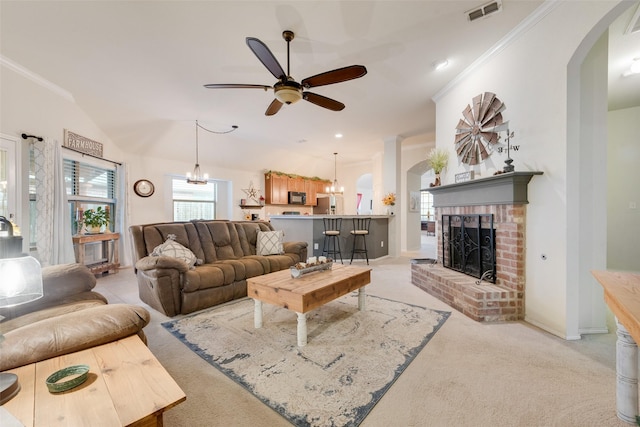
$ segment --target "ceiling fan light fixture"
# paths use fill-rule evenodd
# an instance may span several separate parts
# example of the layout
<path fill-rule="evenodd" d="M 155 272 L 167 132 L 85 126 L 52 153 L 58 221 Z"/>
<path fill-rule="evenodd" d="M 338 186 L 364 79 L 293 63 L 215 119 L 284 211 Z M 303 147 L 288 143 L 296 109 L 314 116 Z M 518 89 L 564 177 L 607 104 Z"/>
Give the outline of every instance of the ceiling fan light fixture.
<path fill-rule="evenodd" d="M 274 89 L 276 99 L 282 103 L 289 105 L 297 102 L 302 99 L 302 91 L 300 86 L 296 83 L 291 81 L 284 84 L 275 84 Z"/>

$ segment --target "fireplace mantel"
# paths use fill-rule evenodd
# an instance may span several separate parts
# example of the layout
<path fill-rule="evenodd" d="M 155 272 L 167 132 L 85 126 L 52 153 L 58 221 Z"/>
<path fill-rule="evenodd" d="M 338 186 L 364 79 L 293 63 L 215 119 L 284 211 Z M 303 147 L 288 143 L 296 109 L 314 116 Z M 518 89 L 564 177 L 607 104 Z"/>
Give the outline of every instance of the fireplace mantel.
<path fill-rule="evenodd" d="M 515 205 L 528 204 L 528 183 L 534 175 L 543 175 L 541 171 L 516 171 L 468 181 L 464 182 L 428 188 L 424 191 L 429 191 L 433 196 L 433 207 L 439 207 L 470 206 L 511 204 Z"/>

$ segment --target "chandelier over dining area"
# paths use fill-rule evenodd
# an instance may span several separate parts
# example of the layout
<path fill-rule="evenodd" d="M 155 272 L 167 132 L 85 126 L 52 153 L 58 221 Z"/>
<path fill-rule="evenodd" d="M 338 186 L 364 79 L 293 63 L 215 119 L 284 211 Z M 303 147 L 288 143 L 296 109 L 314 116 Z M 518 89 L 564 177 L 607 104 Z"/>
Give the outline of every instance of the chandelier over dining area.
<path fill-rule="evenodd" d="M 189 172 L 186 173 L 187 183 L 199 185 L 207 184 L 209 177 L 208 173 L 202 173 L 200 168 L 199 159 L 199 150 L 198 129 L 202 129 L 208 132 L 216 134 L 223 134 L 230 133 L 237 129 L 239 126 L 233 125 L 231 130 L 221 132 L 213 131 L 202 126 L 198 122 L 198 120 L 195 121 L 196 159 L 194 168 L 193 173 Z"/>
<path fill-rule="evenodd" d="M 334 179 L 332 185 L 325 188 L 326 193 L 334 195 L 337 194 L 343 194 L 344 192 L 344 187 L 339 185 L 338 183 L 337 176 L 337 156 L 338 152 L 332 154 L 334 154 Z"/>

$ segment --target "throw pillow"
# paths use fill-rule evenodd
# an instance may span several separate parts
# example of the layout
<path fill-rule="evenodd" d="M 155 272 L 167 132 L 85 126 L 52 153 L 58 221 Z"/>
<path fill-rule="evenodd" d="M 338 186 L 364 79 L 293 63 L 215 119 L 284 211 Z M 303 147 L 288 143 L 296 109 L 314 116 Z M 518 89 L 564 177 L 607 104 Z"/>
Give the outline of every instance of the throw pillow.
<path fill-rule="evenodd" d="M 257 238 L 256 250 L 258 255 L 263 255 L 284 254 L 283 243 L 284 232 L 281 230 L 276 231 L 271 231 L 265 232 L 259 231 Z"/>
<path fill-rule="evenodd" d="M 197 263 L 197 259 L 194 253 L 189 249 L 174 240 L 175 236 L 170 234 L 165 242 L 155 248 L 151 254 L 153 256 L 165 256 L 180 259 L 187 263 L 190 269 Z"/>

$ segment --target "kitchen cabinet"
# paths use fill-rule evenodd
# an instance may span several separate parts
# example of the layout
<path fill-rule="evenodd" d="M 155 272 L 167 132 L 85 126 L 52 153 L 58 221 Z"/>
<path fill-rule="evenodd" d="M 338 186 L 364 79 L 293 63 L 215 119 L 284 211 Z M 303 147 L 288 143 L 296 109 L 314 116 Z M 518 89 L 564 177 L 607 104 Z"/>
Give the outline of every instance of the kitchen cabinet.
<path fill-rule="evenodd" d="M 314 179 L 299 177 L 290 177 L 286 175 L 282 175 L 275 173 L 265 173 L 265 204 L 270 205 L 288 205 L 288 192 L 293 191 L 306 193 L 306 206 L 317 206 L 317 193 L 325 193 L 325 187 L 331 184 L 325 180 Z"/>
<path fill-rule="evenodd" d="M 296 177 L 296 178 L 289 177 L 288 180 L 288 191 L 299 192 L 304 192 L 305 190 L 305 186 L 304 179 L 300 177 Z"/>
<path fill-rule="evenodd" d="M 304 180 L 304 190 L 306 194 L 306 201 L 305 205 L 310 206 L 317 206 L 317 188 L 316 181 L 307 179 L 308 180 Z"/>
<path fill-rule="evenodd" d="M 288 177 L 284 175 L 272 174 L 265 174 L 265 204 L 288 204 Z"/>

